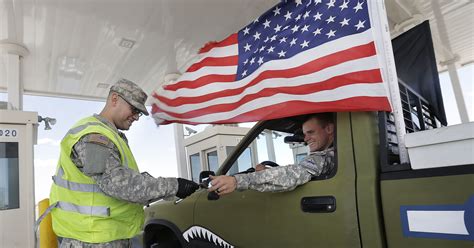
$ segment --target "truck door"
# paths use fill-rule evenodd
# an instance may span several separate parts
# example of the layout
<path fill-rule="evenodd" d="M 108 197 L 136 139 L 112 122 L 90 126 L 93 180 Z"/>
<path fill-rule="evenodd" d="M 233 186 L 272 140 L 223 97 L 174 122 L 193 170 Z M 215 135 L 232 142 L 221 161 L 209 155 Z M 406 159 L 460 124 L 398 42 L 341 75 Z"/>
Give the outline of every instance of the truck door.
<path fill-rule="evenodd" d="M 196 204 L 195 211 L 195 225 L 204 227 L 235 247 L 360 247 L 355 185 L 356 174 L 354 166 L 351 127 L 348 113 L 338 113 L 336 137 L 337 169 L 333 176 L 327 179 L 313 180 L 288 192 L 271 193 L 271 192 L 262 193 L 251 190 L 239 192 L 237 191 L 216 201 L 208 201 L 206 195 L 202 194 Z M 279 152 L 275 143 L 277 163 L 285 165 L 279 161 Z M 288 143 L 283 145 L 289 149 Z"/>

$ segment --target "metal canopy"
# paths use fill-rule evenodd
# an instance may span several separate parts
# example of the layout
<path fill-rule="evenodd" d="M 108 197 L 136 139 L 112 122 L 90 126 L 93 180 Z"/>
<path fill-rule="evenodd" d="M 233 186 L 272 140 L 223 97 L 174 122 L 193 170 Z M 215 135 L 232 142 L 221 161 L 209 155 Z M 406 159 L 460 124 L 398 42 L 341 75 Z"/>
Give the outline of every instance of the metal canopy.
<path fill-rule="evenodd" d="M 125 77 L 138 83 L 149 93 L 171 76 L 186 69 L 200 47 L 209 41 L 221 40 L 237 30 L 277 3 L 277 0 L 234 1 L 230 0 L 155 0 L 121 0 L 117 1 L 107 0 L 44 0 L 40 1 L 22 0 L 1 0 L 0 5 L 0 46 L 6 47 L 10 44 L 23 44 L 29 52 L 22 57 L 20 75 L 24 93 L 28 94 L 86 99 L 104 100 L 110 86 L 117 78 Z M 430 20 L 439 71 L 446 70 L 446 63 L 454 59 L 458 66 L 474 61 L 473 45 L 474 41 L 474 2 L 469 0 L 437 0 L 447 31 L 438 30 L 431 0 L 387 0 L 386 4 L 392 37 L 425 20 Z M 0 91 L 6 92 L 8 87 L 7 77 L 8 63 L 4 52 L 0 60 Z M 450 47 L 447 47 L 440 37 L 440 31 L 449 39 Z"/>

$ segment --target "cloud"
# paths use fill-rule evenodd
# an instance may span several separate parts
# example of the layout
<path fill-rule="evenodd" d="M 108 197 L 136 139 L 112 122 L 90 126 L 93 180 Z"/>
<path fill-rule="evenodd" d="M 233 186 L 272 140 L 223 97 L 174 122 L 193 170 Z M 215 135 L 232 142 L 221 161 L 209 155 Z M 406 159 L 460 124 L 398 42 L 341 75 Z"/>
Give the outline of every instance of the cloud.
<path fill-rule="evenodd" d="M 39 139 L 37 143 L 39 145 L 44 145 L 59 146 L 60 144 L 60 140 L 55 140 L 48 138 L 41 138 L 43 139 Z"/>

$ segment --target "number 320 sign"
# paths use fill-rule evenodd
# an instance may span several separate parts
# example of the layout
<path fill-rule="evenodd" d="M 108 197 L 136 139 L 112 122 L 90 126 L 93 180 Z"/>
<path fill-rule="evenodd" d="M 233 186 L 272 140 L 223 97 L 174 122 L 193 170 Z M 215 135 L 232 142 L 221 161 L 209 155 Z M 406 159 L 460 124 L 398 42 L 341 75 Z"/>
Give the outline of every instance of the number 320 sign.
<path fill-rule="evenodd" d="M 0 137 L 17 137 L 18 133 L 19 132 L 15 129 L 6 129 L 0 128 Z"/>

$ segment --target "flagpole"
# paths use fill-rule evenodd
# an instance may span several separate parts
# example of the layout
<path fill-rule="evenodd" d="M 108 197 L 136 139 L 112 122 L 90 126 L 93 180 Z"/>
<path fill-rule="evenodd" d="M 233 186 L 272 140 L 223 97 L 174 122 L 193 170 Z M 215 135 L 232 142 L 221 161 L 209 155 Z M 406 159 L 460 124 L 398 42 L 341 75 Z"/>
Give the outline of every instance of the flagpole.
<path fill-rule="evenodd" d="M 405 145 L 405 139 L 406 131 L 403 114 L 403 109 L 401 103 L 400 93 L 394 58 L 386 12 L 384 0 L 367 0 L 371 22 L 374 31 L 374 35 L 376 38 L 376 46 L 379 54 L 384 59 L 380 59 L 382 71 L 382 75 L 387 84 L 389 95 L 394 117 L 398 143 L 400 162 L 403 163 L 408 163 L 409 161 L 407 149 Z"/>

